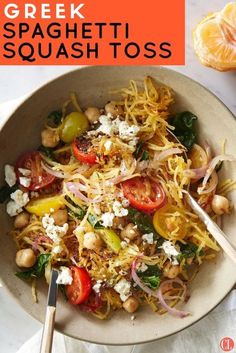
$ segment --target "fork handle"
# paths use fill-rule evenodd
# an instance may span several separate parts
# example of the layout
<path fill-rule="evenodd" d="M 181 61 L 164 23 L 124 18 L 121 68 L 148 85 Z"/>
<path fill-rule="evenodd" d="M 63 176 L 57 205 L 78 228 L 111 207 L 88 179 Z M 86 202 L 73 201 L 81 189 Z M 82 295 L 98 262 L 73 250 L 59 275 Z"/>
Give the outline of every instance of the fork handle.
<path fill-rule="evenodd" d="M 48 306 L 46 310 L 45 322 L 44 325 L 41 343 L 40 353 L 51 353 L 53 337 L 54 327 L 55 318 L 56 308 L 53 306 Z"/>

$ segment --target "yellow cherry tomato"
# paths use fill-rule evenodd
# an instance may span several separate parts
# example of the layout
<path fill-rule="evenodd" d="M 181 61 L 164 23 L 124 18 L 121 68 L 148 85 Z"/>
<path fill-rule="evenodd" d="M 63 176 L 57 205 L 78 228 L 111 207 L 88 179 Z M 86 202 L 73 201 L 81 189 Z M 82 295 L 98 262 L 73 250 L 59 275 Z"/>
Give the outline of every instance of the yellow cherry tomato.
<path fill-rule="evenodd" d="M 116 253 L 117 253 L 120 251 L 121 247 L 121 240 L 117 234 L 112 230 L 108 229 L 101 229 L 103 230 L 99 230 L 99 235 L 100 233 L 101 237 L 108 247 L 111 250 Z"/>
<path fill-rule="evenodd" d="M 87 130 L 89 126 L 89 122 L 86 116 L 81 112 L 73 112 L 68 115 L 67 115 L 62 123 L 60 131 L 60 137 L 62 141 L 66 143 L 70 143 L 78 136 L 82 134 Z"/>
<path fill-rule="evenodd" d="M 64 197 L 61 195 L 57 195 L 59 196 L 54 196 L 50 197 L 42 198 L 30 201 L 26 206 L 25 209 L 30 213 L 35 214 L 38 216 L 43 216 L 48 213 L 51 213 L 52 208 L 55 211 L 59 210 L 60 208 L 64 206 Z"/>
<path fill-rule="evenodd" d="M 167 204 L 167 205 L 160 209 L 156 211 L 153 217 L 153 225 L 156 231 L 164 238 L 169 240 L 172 239 L 184 238 L 187 232 L 187 228 L 185 223 L 183 217 L 180 217 L 183 215 L 183 211 L 177 207 L 169 204 Z"/>

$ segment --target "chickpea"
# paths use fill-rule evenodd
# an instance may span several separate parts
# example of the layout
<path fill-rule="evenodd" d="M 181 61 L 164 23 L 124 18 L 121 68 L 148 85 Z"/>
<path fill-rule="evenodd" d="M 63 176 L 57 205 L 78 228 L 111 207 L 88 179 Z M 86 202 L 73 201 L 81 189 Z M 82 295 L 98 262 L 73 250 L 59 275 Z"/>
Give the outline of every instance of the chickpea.
<path fill-rule="evenodd" d="M 98 251 L 102 245 L 102 241 L 99 235 L 93 232 L 89 232 L 84 234 L 84 244 L 83 242 L 84 247 L 91 250 Z"/>
<path fill-rule="evenodd" d="M 68 217 L 68 213 L 66 209 L 59 209 L 59 210 L 53 213 L 52 216 L 52 217 L 54 220 L 55 225 L 62 226 L 66 223 L 67 223 Z"/>
<path fill-rule="evenodd" d="M 30 216 L 27 212 L 23 212 L 16 216 L 16 217 L 14 221 L 14 227 L 20 229 L 24 228 L 25 227 L 29 224 Z"/>
<path fill-rule="evenodd" d="M 180 272 L 180 269 L 179 265 L 172 265 L 169 261 L 165 266 L 163 272 L 164 276 L 171 279 L 176 278 Z"/>
<path fill-rule="evenodd" d="M 133 313 L 137 310 L 139 306 L 139 302 L 138 301 L 135 297 L 131 296 L 123 303 L 123 308 L 129 313 Z"/>
<path fill-rule="evenodd" d="M 26 249 L 22 249 L 18 251 L 17 250 L 16 257 L 16 263 L 18 267 L 23 267 L 28 268 L 32 267 L 35 263 L 36 261 L 36 257 L 32 249 L 28 248 Z"/>
<path fill-rule="evenodd" d="M 84 113 L 87 117 L 89 121 L 91 124 L 96 123 L 101 115 L 100 110 L 98 108 L 94 107 L 88 107 L 85 111 Z"/>
<path fill-rule="evenodd" d="M 136 226 L 132 223 L 130 223 L 122 230 L 120 236 L 121 234 L 122 239 L 129 238 L 127 239 L 132 240 L 135 239 L 138 235 L 139 237 L 140 233 Z"/>
<path fill-rule="evenodd" d="M 57 132 L 58 131 L 56 131 L 49 129 L 44 129 L 41 133 L 42 145 L 45 147 L 53 148 L 57 146 L 60 140 L 59 136 Z"/>
<path fill-rule="evenodd" d="M 219 195 L 214 195 L 214 196 L 211 203 L 212 209 L 215 213 L 215 214 L 219 215 L 223 215 L 225 213 L 229 213 L 229 209 L 230 205 L 229 201 L 226 197 Z"/>
<path fill-rule="evenodd" d="M 105 104 L 105 110 L 106 114 L 107 114 L 111 113 L 110 114 L 115 117 L 121 115 L 125 114 L 124 113 L 123 108 L 121 106 L 117 105 L 113 102 L 112 102 Z"/>

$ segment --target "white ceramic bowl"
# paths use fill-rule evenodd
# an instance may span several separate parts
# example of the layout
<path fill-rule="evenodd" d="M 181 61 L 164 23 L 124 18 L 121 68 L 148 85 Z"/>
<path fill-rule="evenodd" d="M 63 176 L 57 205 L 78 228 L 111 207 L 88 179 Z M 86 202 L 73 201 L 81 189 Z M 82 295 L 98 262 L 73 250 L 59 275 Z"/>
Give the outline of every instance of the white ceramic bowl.
<path fill-rule="evenodd" d="M 219 153 L 222 140 L 227 138 L 227 152 L 236 155 L 236 124 L 233 116 L 227 108 L 211 92 L 192 80 L 174 71 L 158 67 L 101 67 L 97 66 L 80 69 L 62 76 L 47 84 L 32 94 L 10 117 L 0 132 L 0 161 L 1 171 L 6 163 L 14 163 L 17 157 L 22 153 L 38 146 L 40 142 L 40 133 L 49 112 L 59 108 L 68 97 L 69 92 L 77 92 L 81 106 L 86 107 L 90 105 L 102 107 L 110 99 L 114 99 L 114 95 L 108 94 L 112 90 L 127 86 L 130 79 L 141 81 L 147 75 L 173 88 L 175 93 L 176 103 L 174 108 L 176 111 L 189 110 L 195 113 L 199 118 L 199 136 L 203 139 L 207 139 L 215 151 Z M 192 315 L 182 319 L 172 317 L 168 315 L 159 316 L 151 311 L 148 307 L 144 307 L 138 312 L 134 321 L 124 312 L 117 312 L 108 321 L 101 321 L 90 315 L 82 313 L 76 308 L 69 305 L 60 297 L 57 309 L 56 328 L 65 334 L 76 338 L 103 344 L 130 344 L 146 342 L 162 338 L 177 332 L 187 327 L 203 317 L 222 300 L 235 284 L 236 276 L 235 267 L 225 255 L 219 254 L 216 261 L 204 265 L 198 274 L 191 288 L 191 298 L 183 309 L 190 311 Z M 1 280 L 24 309 L 34 317 L 43 322 L 44 318 L 47 293 L 47 286 L 42 282 L 38 285 L 39 303 L 35 305 L 32 300 L 30 284 L 15 277 L 14 273 L 17 269 L 14 261 L 15 253 L 15 243 L 6 233 L 11 227 L 11 221 L 5 212 L 4 206 L 2 206 L 0 218 L 1 230 L 0 258 Z M 226 217 L 224 221 L 224 230 L 233 242 L 235 238 L 236 220 L 235 213 Z M 231 178 L 236 177 L 233 164 L 225 163 L 226 168 L 221 172 Z M 236 194 L 232 192 L 231 199 L 236 205 Z M 1 172 L 1 181 L 5 178 Z"/>

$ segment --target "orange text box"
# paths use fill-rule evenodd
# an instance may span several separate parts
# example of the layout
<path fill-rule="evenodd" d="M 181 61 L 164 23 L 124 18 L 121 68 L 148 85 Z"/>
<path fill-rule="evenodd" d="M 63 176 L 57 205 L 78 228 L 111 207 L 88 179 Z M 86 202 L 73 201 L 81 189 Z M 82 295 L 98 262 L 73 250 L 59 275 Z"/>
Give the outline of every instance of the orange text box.
<path fill-rule="evenodd" d="M 145 1 L 131 0 L 121 0 L 117 1 L 105 0 L 63 1 L 58 2 L 54 0 L 33 0 L 28 2 L 16 0 L 12 2 L 1 0 L 0 5 L 0 65 L 117 65 L 183 65 L 185 57 L 185 0 L 149 0 Z"/>

